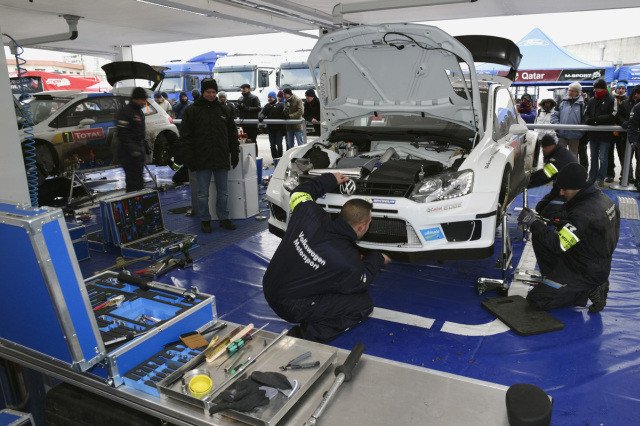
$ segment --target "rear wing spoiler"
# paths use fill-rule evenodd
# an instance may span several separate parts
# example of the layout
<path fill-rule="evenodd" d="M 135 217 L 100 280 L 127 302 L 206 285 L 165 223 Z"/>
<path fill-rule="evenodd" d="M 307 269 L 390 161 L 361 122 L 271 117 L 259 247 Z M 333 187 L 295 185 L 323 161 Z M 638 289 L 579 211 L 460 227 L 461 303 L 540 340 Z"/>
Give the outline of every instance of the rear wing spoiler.
<path fill-rule="evenodd" d="M 497 64 L 511 67 L 506 77 L 514 82 L 522 56 L 518 46 L 510 40 L 500 37 L 481 35 L 467 35 L 454 37 L 459 41 L 469 50 L 473 57 L 475 62 L 484 62 Z"/>

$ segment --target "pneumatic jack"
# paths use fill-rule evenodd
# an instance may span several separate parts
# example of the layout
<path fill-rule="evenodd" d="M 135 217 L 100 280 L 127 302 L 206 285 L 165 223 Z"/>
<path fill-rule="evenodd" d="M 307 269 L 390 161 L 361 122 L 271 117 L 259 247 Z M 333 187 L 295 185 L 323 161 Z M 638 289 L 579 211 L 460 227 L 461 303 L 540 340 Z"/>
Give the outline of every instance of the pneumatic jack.
<path fill-rule="evenodd" d="M 513 254 L 512 249 L 512 243 L 507 228 L 507 219 L 509 215 L 506 211 L 502 217 L 501 231 L 502 237 L 501 252 L 496 262 L 496 268 L 501 269 L 502 277 L 501 279 L 488 278 L 478 278 L 476 288 L 479 295 L 480 295 L 488 291 L 495 291 L 500 295 L 507 295 L 509 284 L 507 281 L 507 274 L 508 270 L 513 268 L 512 263 Z"/>

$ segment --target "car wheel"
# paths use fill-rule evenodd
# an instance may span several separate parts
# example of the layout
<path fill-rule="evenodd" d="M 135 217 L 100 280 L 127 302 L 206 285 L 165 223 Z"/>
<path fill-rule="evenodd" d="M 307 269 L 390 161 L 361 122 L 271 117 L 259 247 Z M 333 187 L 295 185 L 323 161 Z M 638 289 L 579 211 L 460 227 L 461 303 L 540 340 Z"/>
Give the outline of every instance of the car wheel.
<path fill-rule="evenodd" d="M 166 133 L 160 133 L 156 138 L 153 149 L 153 164 L 157 166 L 164 166 L 169 164 L 171 157 L 171 144 L 169 139 Z"/>
<path fill-rule="evenodd" d="M 57 155 L 54 149 L 46 142 L 40 141 L 36 141 L 34 144 L 34 151 L 38 184 L 40 184 L 48 177 L 57 174 L 58 170 L 58 166 Z M 27 154 L 24 144 L 23 143 L 24 156 L 25 158 L 25 166 L 26 168 Z"/>

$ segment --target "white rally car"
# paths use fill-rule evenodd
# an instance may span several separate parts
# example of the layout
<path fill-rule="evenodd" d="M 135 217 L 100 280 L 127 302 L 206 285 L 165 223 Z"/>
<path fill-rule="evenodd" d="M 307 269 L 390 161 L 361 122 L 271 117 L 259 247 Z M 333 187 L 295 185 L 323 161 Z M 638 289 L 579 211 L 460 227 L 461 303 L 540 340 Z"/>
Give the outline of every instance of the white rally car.
<path fill-rule="evenodd" d="M 96 93 L 76 91 L 50 91 L 34 94 L 32 99 L 28 101 L 34 126 L 30 131 L 33 136 L 37 168 L 40 182 L 47 177 L 60 175 L 74 167 L 85 169 L 97 168 L 110 165 L 115 157 L 116 118 L 119 112 L 128 102 L 133 87 L 114 88 L 111 93 Z M 168 164 L 178 139 L 178 130 L 167 113 L 150 98 L 143 110 L 145 114 L 146 138 L 153 151 L 147 158 L 147 162 L 162 166 Z M 120 81 L 136 78 L 148 79 L 155 82 L 162 79 L 162 75 L 146 64 L 128 62 L 122 63 L 115 62 L 104 66 L 109 83 L 113 85 Z M 28 135 L 25 128 L 21 133 L 23 148 Z M 20 127 L 24 120 L 18 117 Z"/>
<path fill-rule="evenodd" d="M 320 70 L 317 82 L 326 131 L 320 139 L 287 151 L 279 162 L 268 187 L 267 195 L 270 207 L 269 230 L 279 236 L 284 235 L 290 214 L 289 201 L 291 191 L 300 183 L 326 172 L 341 172 L 350 177 L 350 181 L 316 201 L 328 212 L 336 214 L 349 198 L 363 198 L 373 203 L 373 219 L 369 230 L 359 243 L 362 248 L 380 250 L 399 260 L 418 262 L 429 260 L 485 258 L 493 254 L 495 231 L 506 208 L 526 186 L 530 177 L 537 134 L 528 130 L 518 113 L 508 88 L 511 82 L 509 78 L 476 74 L 474 62 L 492 62 L 511 66 L 510 77 L 514 77 L 521 58 L 519 50 L 513 42 L 498 37 L 478 36 L 453 37 L 435 27 L 411 24 L 392 24 L 377 26 L 361 26 L 329 33 L 321 38 L 310 54 L 308 67 Z"/>

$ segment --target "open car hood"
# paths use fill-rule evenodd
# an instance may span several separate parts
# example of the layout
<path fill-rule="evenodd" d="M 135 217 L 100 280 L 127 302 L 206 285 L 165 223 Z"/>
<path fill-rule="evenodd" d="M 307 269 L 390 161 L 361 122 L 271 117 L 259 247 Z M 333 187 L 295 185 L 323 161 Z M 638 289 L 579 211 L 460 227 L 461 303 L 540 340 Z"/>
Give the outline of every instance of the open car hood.
<path fill-rule="evenodd" d="M 102 67 L 106 75 L 107 80 L 110 85 L 113 86 L 120 81 L 135 79 L 139 79 L 151 81 L 153 85 L 151 89 L 153 91 L 160 84 L 164 77 L 163 71 L 170 68 L 164 67 L 153 67 L 145 63 L 130 61 L 120 61 L 118 62 L 112 62 L 103 66 Z"/>
<path fill-rule="evenodd" d="M 308 62 L 310 70 L 319 69 L 319 76 L 315 77 L 329 133 L 348 121 L 361 117 L 388 115 L 414 115 L 440 119 L 477 132 L 480 138 L 484 134 L 481 103 L 473 57 L 467 48 L 458 40 L 436 27 L 412 24 L 385 24 L 378 26 L 361 26 L 329 33 L 320 39 L 310 54 Z M 467 63 L 462 68 L 459 63 Z"/>

